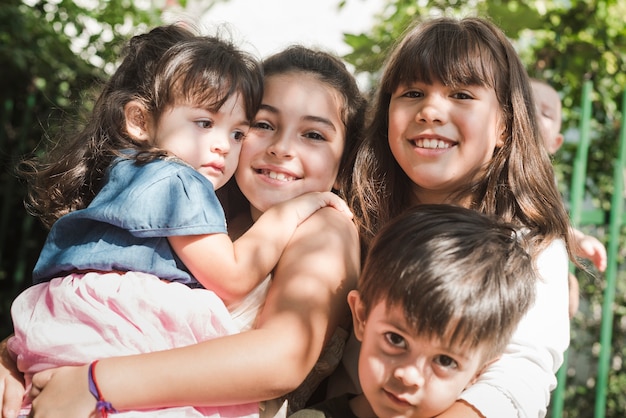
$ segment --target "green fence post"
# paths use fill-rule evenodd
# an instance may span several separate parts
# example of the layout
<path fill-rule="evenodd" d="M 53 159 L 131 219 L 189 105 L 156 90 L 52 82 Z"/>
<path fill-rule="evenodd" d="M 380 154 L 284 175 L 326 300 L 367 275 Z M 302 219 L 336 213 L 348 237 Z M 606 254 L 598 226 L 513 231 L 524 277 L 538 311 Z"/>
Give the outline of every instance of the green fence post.
<path fill-rule="evenodd" d="M 570 217 L 572 226 L 576 227 L 580 224 L 582 203 L 585 187 L 587 166 L 588 152 L 590 140 L 591 102 L 592 82 L 587 80 L 583 85 L 581 103 L 581 117 L 579 126 L 580 138 L 574 163 L 570 191 Z M 568 352 L 565 351 L 563 363 L 557 374 L 557 388 L 553 391 L 551 404 L 552 412 L 552 418 L 562 418 L 566 386 L 568 362 Z M 573 265 L 570 265 L 570 271 L 573 271 Z"/>
<path fill-rule="evenodd" d="M 606 273 L 606 284 L 603 296 L 602 312 L 600 336 L 600 350 L 598 362 L 598 371 L 596 385 L 596 397 L 594 413 L 595 418 L 605 418 L 605 413 L 609 370 L 610 363 L 613 317 L 613 310 L 617 273 L 617 259 L 620 233 L 623 222 L 622 216 L 624 207 L 624 176 L 626 172 L 626 94 L 624 91 L 622 101 L 622 118 L 619 139 L 620 148 L 618 158 L 614 165 L 614 189 L 612 198 L 609 225 L 609 241 L 607 251 L 608 261 Z"/>

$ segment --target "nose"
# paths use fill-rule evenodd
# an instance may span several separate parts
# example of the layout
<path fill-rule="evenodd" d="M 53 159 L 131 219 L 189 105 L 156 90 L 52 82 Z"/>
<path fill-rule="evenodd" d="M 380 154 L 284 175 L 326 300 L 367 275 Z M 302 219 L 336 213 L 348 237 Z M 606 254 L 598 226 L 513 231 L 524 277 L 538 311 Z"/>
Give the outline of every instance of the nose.
<path fill-rule="evenodd" d="M 443 98 L 433 95 L 427 95 L 422 101 L 416 115 L 416 119 L 418 123 L 431 124 L 443 124 L 445 121 L 445 101 Z"/>
<path fill-rule="evenodd" d="M 297 133 L 291 133 L 285 130 L 285 131 L 278 132 L 274 135 L 273 140 L 269 147 L 268 146 L 267 152 L 276 157 L 281 158 L 289 158 L 293 156 L 293 151 L 292 147 L 293 143 L 292 138 L 296 137 Z"/>
<path fill-rule="evenodd" d="M 211 152 L 223 155 L 227 154 L 230 150 L 231 145 L 230 142 L 230 132 L 215 132 L 215 135 L 211 138 L 211 142 L 210 147 Z"/>
<path fill-rule="evenodd" d="M 409 387 L 420 387 L 424 386 L 425 379 L 423 370 L 417 364 L 411 363 L 406 364 L 401 364 L 396 367 L 394 371 L 394 377 L 400 381 L 404 386 Z"/>

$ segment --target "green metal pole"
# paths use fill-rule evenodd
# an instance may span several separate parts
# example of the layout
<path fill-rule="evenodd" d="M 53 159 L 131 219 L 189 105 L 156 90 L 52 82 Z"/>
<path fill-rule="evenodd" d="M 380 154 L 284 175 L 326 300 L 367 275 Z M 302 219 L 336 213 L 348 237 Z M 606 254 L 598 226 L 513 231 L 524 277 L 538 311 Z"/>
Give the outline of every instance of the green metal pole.
<path fill-rule="evenodd" d="M 570 200 L 570 223 L 576 228 L 580 226 L 582 204 L 584 197 L 587 174 L 587 170 L 588 152 L 590 144 L 590 132 L 592 100 L 591 97 L 593 85 L 591 81 L 586 81 L 583 85 L 582 95 L 580 128 L 580 139 L 574 164 L 570 191 L 571 195 Z"/>
<path fill-rule="evenodd" d="M 579 227 L 581 216 L 582 201 L 584 196 L 586 177 L 588 153 L 590 139 L 591 103 L 592 83 L 590 80 L 584 82 L 582 91 L 581 106 L 581 115 L 579 127 L 580 138 L 574 163 L 570 191 L 570 221 L 573 227 Z M 552 418 L 562 418 L 567 376 L 568 360 L 568 352 L 565 351 L 563 363 L 557 374 L 557 388 L 553 391 L 551 404 L 552 412 Z M 573 265 L 570 265 L 570 272 L 574 270 Z"/>
<path fill-rule="evenodd" d="M 605 418 L 608 377 L 610 366 L 611 344 L 612 337 L 613 311 L 617 273 L 617 260 L 619 240 L 622 224 L 622 216 L 624 208 L 624 176 L 626 169 L 626 92 L 624 92 L 622 103 L 622 119 L 619 138 L 620 147 L 618 158 L 614 166 L 614 189 L 612 199 L 609 226 L 609 241 L 607 251 L 608 260 L 606 276 L 606 286 L 604 290 L 600 336 L 600 350 L 598 362 L 598 372 L 596 386 L 596 397 L 594 413 L 595 418 Z"/>

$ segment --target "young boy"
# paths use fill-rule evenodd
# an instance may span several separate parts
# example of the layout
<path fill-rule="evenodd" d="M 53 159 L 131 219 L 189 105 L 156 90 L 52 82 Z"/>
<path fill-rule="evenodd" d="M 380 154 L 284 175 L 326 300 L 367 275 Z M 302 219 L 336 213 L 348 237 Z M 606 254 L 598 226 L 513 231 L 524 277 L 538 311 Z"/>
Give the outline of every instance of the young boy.
<path fill-rule="evenodd" d="M 536 79 L 531 79 L 531 84 L 537 109 L 537 113 L 539 126 L 546 148 L 551 155 L 555 154 L 560 148 L 563 142 L 563 136 L 560 131 L 562 120 L 562 106 L 560 98 L 557 91 L 546 82 Z M 573 232 L 578 244 L 576 255 L 580 257 L 589 259 L 601 273 L 606 269 L 607 259 L 607 254 L 604 246 L 597 238 L 584 234 L 581 230 L 574 229 Z M 569 310 L 570 319 L 574 316 L 578 309 L 579 301 L 579 286 L 578 281 L 574 275 L 570 273 L 569 278 L 569 297 L 570 299 Z"/>
<path fill-rule="evenodd" d="M 422 205 L 390 223 L 375 239 L 368 254 L 357 290 L 349 292 L 348 301 L 352 311 L 355 335 L 361 342 L 359 361 L 359 378 L 363 391 L 362 395 L 343 395 L 294 414 L 293 418 L 340 417 L 433 417 L 444 411 L 454 403 L 463 390 L 474 382 L 485 368 L 500 356 L 521 319 L 534 301 L 537 276 L 531 259 L 524 247 L 521 236 L 511 226 L 469 209 L 445 205 Z"/>

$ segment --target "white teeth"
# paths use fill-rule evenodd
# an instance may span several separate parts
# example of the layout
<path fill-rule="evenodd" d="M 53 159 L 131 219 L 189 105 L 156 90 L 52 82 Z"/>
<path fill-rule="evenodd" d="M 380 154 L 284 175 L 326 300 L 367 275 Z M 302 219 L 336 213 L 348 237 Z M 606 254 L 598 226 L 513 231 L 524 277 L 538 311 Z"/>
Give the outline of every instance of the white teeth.
<path fill-rule="evenodd" d="M 288 176 L 283 173 L 279 173 L 271 171 L 267 171 L 269 172 L 266 172 L 267 176 L 273 179 L 281 181 L 289 181 L 294 180 L 294 177 Z"/>
<path fill-rule="evenodd" d="M 420 139 L 414 142 L 417 144 L 415 145 L 422 148 L 433 149 L 450 148 L 450 144 L 442 140 L 436 139 Z"/>

